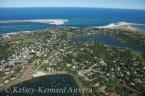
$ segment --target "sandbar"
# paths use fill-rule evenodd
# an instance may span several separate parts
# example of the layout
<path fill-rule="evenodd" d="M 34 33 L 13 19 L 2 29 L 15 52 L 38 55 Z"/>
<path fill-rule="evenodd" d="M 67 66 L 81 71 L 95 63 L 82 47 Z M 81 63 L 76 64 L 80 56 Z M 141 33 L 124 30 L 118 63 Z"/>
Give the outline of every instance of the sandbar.
<path fill-rule="evenodd" d="M 68 21 L 67 19 L 33 19 L 31 20 L 1 20 L 0 23 L 8 23 L 21 22 L 30 22 L 43 23 L 47 23 L 57 25 L 61 25 L 65 23 L 65 22 L 69 22 Z"/>

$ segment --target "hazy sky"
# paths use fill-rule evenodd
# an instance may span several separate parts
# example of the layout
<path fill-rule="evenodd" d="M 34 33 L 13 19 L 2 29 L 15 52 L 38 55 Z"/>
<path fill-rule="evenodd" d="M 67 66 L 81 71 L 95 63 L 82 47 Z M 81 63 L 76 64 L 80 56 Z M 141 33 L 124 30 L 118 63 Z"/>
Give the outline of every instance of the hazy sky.
<path fill-rule="evenodd" d="M 145 0 L 0 0 L 0 7 L 93 7 L 114 8 L 136 9 L 145 9 Z"/>

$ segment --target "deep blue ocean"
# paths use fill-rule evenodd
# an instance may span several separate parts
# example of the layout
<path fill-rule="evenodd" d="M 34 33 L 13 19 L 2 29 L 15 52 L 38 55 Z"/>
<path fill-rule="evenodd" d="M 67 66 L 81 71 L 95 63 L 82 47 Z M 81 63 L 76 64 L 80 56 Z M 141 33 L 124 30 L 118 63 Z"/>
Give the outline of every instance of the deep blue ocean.
<path fill-rule="evenodd" d="M 76 27 L 81 26 L 79 27 L 94 26 L 102 26 L 107 25 L 111 23 L 125 22 L 139 24 L 144 24 L 138 26 L 145 29 L 145 10 L 139 10 L 121 9 L 114 9 L 96 8 L 0 8 L 0 20 L 21 20 L 40 19 L 67 19 L 70 21 L 60 26 L 72 26 Z M 45 29 L 50 27 L 54 27 L 57 25 L 52 25 L 44 23 L 39 23 L 21 22 L 13 23 L 0 23 L 0 34 L 14 32 L 25 31 L 38 30 Z"/>
<path fill-rule="evenodd" d="M 109 9 L 89 8 L 0 8 L 0 20 L 21 20 L 42 19 L 67 19 L 70 21 L 60 26 L 88 27 L 91 26 L 102 26 L 107 25 L 113 23 L 123 22 L 134 23 L 138 27 L 145 29 L 145 10 L 135 10 L 115 9 Z M 35 78 L 29 81 L 27 81 L 17 85 L 16 86 L 20 87 L 33 88 L 35 87 L 36 89 L 41 86 L 45 88 L 53 88 L 54 86 L 58 88 L 64 88 L 67 84 L 67 87 L 77 88 L 76 82 L 74 82 L 73 78 L 69 76 L 60 75 L 56 76 L 56 74 L 54 79 L 54 76 L 47 76 L 39 78 Z M 0 23 L 0 34 L 15 32 L 28 31 L 45 29 L 48 28 L 57 26 L 59 25 L 55 25 L 44 23 L 40 23 L 20 22 L 16 22 L 14 23 Z M 133 49 L 135 51 L 145 54 L 145 48 L 129 42 L 124 42 L 118 39 L 106 36 L 100 35 L 88 35 L 90 36 L 82 37 L 74 37 L 74 39 L 78 42 L 84 42 L 90 40 L 90 38 L 95 39 L 108 45 L 110 45 L 120 47 Z M 49 96 L 47 95 L 54 96 L 63 96 L 67 94 L 40 94 L 36 92 L 32 94 L 22 94 L 18 93 L 18 94 L 7 93 L 3 91 L 4 92 L 0 93 L 3 96 L 28 96 L 32 95 L 39 96 Z M 69 96 L 79 96 L 79 94 L 68 94 L 66 95 Z M 53 80 L 54 84 L 51 84 Z"/>

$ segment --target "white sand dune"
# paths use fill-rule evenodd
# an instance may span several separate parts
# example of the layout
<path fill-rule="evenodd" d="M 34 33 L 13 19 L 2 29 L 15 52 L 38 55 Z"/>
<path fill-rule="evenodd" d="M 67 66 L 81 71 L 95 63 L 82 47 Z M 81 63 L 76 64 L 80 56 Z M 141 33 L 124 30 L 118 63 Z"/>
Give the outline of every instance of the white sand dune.
<path fill-rule="evenodd" d="M 131 25 L 137 25 L 135 23 L 131 23 L 123 22 L 119 22 L 117 23 L 112 23 L 108 25 L 104 26 L 100 26 L 96 28 L 103 28 L 116 29 L 120 29 L 133 30 L 133 31 L 138 29 L 136 29 L 136 28 Z"/>
<path fill-rule="evenodd" d="M 64 24 L 64 23 L 69 21 L 66 19 L 35 19 L 31 20 L 6 20 L 0 21 L 0 23 L 8 23 L 21 22 L 32 22 L 43 23 L 47 23 L 51 24 L 60 25 Z"/>
<path fill-rule="evenodd" d="M 38 77 L 47 75 L 47 73 L 39 71 L 37 72 L 31 76 L 35 77 Z"/>

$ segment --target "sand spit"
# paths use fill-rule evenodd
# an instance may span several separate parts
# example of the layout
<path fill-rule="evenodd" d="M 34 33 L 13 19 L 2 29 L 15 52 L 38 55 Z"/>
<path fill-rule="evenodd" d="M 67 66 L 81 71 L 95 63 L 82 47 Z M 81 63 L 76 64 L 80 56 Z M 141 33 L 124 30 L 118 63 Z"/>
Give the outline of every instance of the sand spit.
<path fill-rule="evenodd" d="M 0 21 L 0 23 L 8 23 L 21 22 L 30 22 L 43 23 L 47 23 L 57 25 L 61 25 L 65 23 L 65 22 L 69 22 L 68 21 L 67 19 L 34 19 L 30 20 L 6 20 Z"/>

